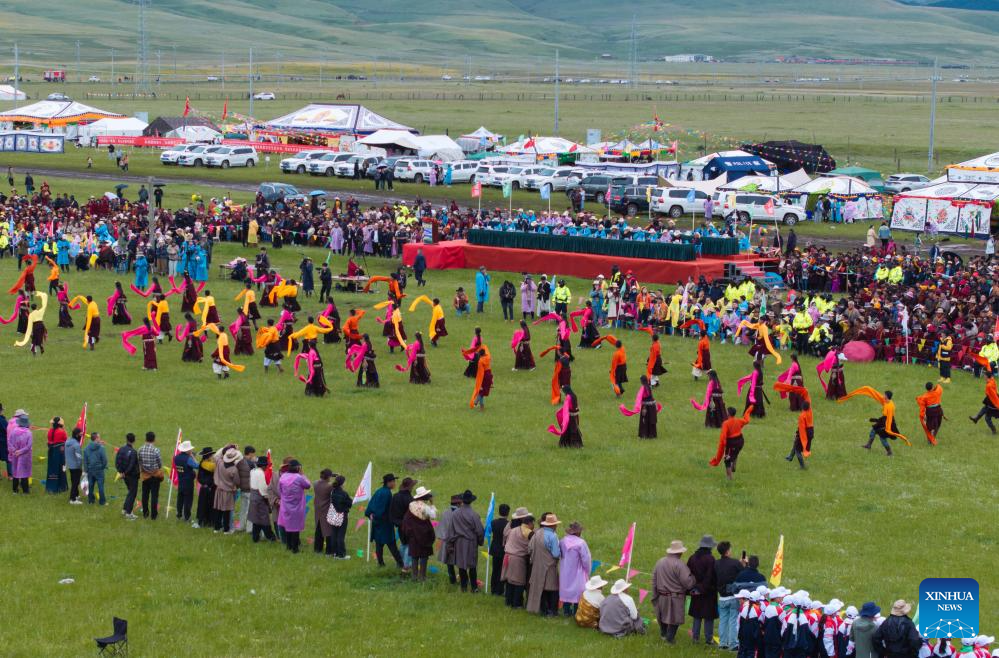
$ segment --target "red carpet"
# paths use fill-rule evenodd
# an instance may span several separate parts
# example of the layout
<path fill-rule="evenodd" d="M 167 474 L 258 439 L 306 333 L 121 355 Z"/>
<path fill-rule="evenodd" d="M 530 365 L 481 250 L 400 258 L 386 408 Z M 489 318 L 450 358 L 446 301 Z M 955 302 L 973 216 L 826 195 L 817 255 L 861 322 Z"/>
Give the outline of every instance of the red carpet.
<path fill-rule="evenodd" d="M 668 261 L 561 252 L 556 252 L 471 245 L 462 239 L 429 245 L 404 244 L 403 263 L 412 266 L 418 249 L 422 249 L 429 269 L 463 269 L 484 266 L 489 270 L 539 274 L 543 273 L 564 275 L 592 279 L 598 274 L 608 275 L 613 264 L 625 272 L 632 270 L 639 281 L 655 283 L 673 283 L 702 275 L 710 279 L 724 275 L 724 265 L 730 261 L 748 264 L 761 259 L 749 255 L 703 258 L 692 261 Z"/>

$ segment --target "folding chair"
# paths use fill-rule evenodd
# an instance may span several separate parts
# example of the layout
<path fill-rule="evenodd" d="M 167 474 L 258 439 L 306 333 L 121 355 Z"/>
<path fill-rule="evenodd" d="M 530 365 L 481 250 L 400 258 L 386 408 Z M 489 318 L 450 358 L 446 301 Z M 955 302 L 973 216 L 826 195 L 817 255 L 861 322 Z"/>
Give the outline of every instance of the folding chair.
<path fill-rule="evenodd" d="M 99 650 L 98 655 L 103 656 L 128 656 L 127 620 L 113 617 L 113 634 L 109 636 L 101 638 L 94 638 Z"/>

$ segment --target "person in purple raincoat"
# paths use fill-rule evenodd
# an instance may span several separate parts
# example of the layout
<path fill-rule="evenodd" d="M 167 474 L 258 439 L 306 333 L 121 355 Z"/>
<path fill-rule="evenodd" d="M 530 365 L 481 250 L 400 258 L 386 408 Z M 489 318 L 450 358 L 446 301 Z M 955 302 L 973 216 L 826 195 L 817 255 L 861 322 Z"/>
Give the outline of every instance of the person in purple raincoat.
<path fill-rule="evenodd" d="M 563 605 L 563 612 L 566 617 L 574 617 L 578 607 L 579 599 L 590 576 L 592 565 L 591 557 L 587 543 L 581 538 L 582 526 L 579 522 L 573 522 L 567 527 L 565 536 L 560 542 L 560 549 L 562 557 L 559 572 L 559 598 Z"/>
<path fill-rule="evenodd" d="M 278 523 L 285 531 L 287 548 L 294 553 L 298 553 L 300 545 L 300 534 L 305 526 L 306 508 L 305 491 L 311 488 L 311 482 L 301 473 L 302 468 L 300 463 L 296 460 L 290 460 L 287 471 L 281 475 L 279 482 L 279 489 L 280 501 Z"/>
<path fill-rule="evenodd" d="M 18 493 L 19 489 L 25 494 L 29 494 L 29 479 L 32 473 L 32 443 L 33 443 L 28 414 L 22 409 L 18 409 L 7 425 L 7 440 L 8 458 L 12 467 L 10 475 L 13 479 L 13 493 Z"/>

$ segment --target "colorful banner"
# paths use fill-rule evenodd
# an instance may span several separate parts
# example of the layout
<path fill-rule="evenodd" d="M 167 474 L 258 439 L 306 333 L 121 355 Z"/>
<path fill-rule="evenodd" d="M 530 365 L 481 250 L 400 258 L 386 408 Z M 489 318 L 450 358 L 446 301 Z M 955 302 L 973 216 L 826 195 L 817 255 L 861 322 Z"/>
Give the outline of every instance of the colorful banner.
<path fill-rule="evenodd" d="M 63 153 L 65 146 L 65 139 L 64 135 L 23 133 L 14 131 L 0 134 L 0 151 L 5 152 L 15 151 L 35 153 Z"/>
<path fill-rule="evenodd" d="M 111 144 L 138 147 L 167 147 L 185 143 L 186 139 L 178 138 L 148 137 L 143 136 L 97 136 L 97 142 L 99 146 Z M 297 144 L 290 144 L 231 139 L 223 139 L 221 144 L 231 146 L 250 146 L 262 153 L 297 153 L 304 150 L 327 150 L 333 151 L 337 149 L 321 146 L 312 146 Z"/>

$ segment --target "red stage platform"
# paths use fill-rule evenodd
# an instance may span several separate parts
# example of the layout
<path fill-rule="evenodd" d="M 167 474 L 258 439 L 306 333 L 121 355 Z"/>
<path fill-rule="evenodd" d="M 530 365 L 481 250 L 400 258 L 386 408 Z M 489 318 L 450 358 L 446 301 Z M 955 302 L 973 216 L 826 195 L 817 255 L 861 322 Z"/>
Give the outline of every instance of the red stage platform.
<path fill-rule="evenodd" d="M 751 264 L 765 259 L 751 255 L 703 258 L 692 261 L 672 261 L 533 250 L 471 245 L 462 239 L 431 244 L 405 244 L 403 252 L 403 264 L 411 266 L 414 261 L 417 249 L 422 249 L 429 269 L 459 269 L 485 267 L 490 270 L 537 274 L 552 273 L 590 279 L 599 274 L 608 275 L 613 264 L 625 272 L 632 270 L 639 281 L 654 283 L 673 283 L 702 275 L 709 279 L 723 276 L 725 263 Z"/>

